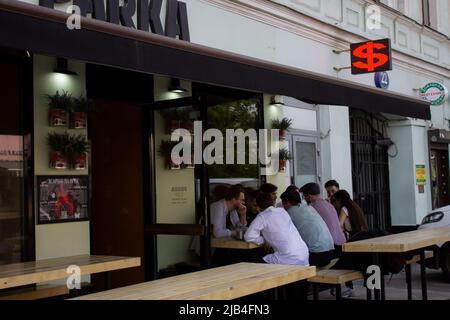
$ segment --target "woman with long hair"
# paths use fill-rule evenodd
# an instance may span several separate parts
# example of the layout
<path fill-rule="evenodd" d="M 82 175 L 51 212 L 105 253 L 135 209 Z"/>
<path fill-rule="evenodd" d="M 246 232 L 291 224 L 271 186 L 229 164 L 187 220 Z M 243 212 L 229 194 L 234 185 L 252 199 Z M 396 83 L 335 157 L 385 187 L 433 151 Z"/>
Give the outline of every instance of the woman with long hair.
<path fill-rule="evenodd" d="M 333 196 L 336 202 L 336 206 L 338 209 L 339 220 L 343 231 L 347 234 L 349 238 L 357 233 L 365 231 L 365 232 L 369 231 L 367 221 L 363 211 L 356 202 L 351 199 L 349 193 L 344 190 L 339 190 Z"/>

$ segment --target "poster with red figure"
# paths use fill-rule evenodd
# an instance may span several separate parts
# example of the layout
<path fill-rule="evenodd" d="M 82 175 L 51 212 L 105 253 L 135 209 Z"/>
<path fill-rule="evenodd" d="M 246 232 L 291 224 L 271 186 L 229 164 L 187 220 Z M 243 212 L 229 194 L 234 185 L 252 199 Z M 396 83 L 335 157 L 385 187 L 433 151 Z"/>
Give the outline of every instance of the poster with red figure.
<path fill-rule="evenodd" d="M 38 217 L 38 224 L 65 222 L 87 220 L 89 217 L 88 213 L 89 205 L 88 201 L 89 197 L 88 187 L 89 185 L 89 180 L 88 176 L 37 176 L 39 210 Z"/>

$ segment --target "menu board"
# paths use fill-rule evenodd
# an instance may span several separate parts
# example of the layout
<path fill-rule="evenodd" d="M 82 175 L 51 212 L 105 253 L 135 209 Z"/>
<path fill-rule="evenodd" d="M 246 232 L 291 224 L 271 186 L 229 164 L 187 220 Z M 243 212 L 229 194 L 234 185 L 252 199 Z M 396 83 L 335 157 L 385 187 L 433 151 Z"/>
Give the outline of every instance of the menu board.
<path fill-rule="evenodd" d="M 37 176 L 38 204 L 39 211 L 38 216 L 38 224 L 65 222 L 87 220 L 89 217 L 89 176 Z"/>

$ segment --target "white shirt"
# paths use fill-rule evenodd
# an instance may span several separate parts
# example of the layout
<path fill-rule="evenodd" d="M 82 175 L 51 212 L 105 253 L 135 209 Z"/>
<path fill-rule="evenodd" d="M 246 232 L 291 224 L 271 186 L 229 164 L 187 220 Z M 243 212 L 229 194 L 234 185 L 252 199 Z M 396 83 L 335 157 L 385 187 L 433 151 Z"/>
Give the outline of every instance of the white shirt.
<path fill-rule="evenodd" d="M 309 266 L 309 253 L 306 245 L 292 221 L 288 213 L 282 208 L 276 208 L 272 206 L 257 215 L 249 227 L 244 236 L 246 241 L 258 244 L 262 244 L 266 241 L 273 249 L 275 253 L 267 255 L 263 258 L 267 263 L 275 264 L 296 265 L 300 265 Z"/>
<path fill-rule="evenodd" d="M 227 229 L 226 226 L 227 215 L 230 214 L 230 218 L 233 228 L 237 228 L 246 227 L 241 222 L 238 214 L 236 210 L 229 211 L 227 205 L 226 200 L 224 199 L 218 201 L 211 204 L 210 209 L 211 220 L 211 224 L 213 224 L 213 233 L 214 237 L 218 238 L 227 237 L 231 236 L 231 230 Z"/>

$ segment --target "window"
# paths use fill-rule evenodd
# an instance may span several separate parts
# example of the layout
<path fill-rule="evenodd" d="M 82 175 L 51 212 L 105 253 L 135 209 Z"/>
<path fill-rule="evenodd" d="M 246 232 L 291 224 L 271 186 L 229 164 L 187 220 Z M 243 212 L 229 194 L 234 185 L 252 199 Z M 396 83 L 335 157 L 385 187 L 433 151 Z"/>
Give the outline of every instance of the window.
<path fill-rule="evenodd" d="M 29 96 L 25 84 L 28 79 L 29 66 L 18 57 L 0 54 L 0 94 L 2 98 L 2 107 L 0 111 L 0 265 L 24 261 L 33 257 L 35 251 L 30 251 L 30 247 L 34 245 L 34 236 L 28 228 L 33 224 L 27 217 L 26 187 L 29 176 L 27 169 L 27 156 L 30 152 L 29 145 L 30 139 L 24 127 L 24 101 Z"/>
<path fill-rule="evenodd" d="M 407 14 L 407 1 L 405 0 L 381 0 L 378 2 L 380 2 L 400 12 L 405 15 Z"/>
<path fill-rule="evenodd" d="M 427 26 L 436 30 L 437 30 L 437 24 L 438 26 L 437 19 L 437 1 L 435 0 L 422 0 L 423 16 L 423 24 Z"/>

